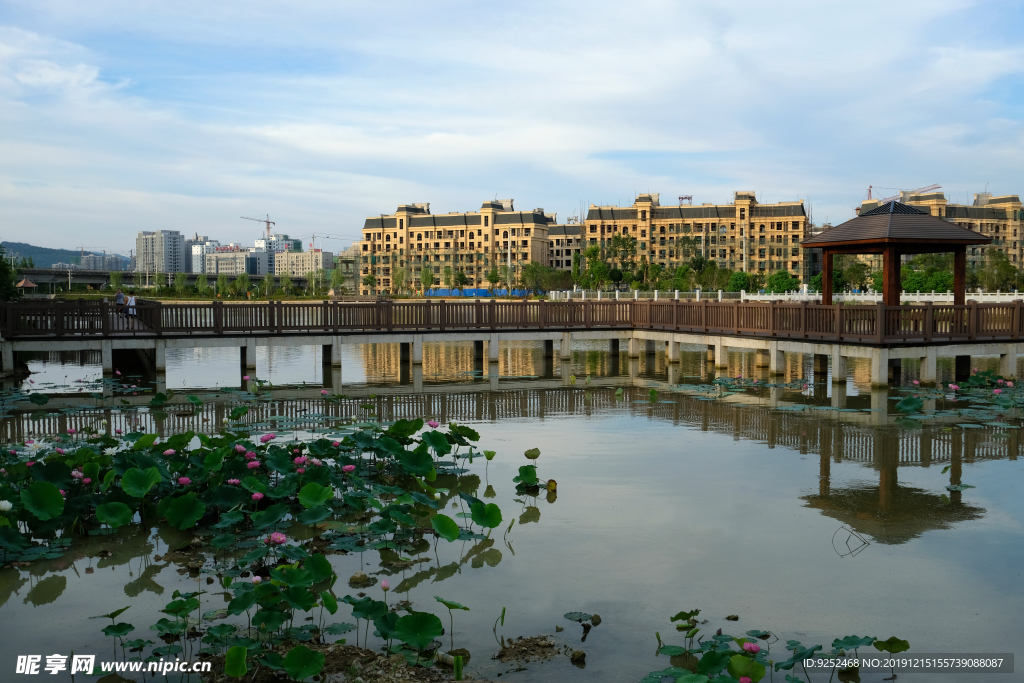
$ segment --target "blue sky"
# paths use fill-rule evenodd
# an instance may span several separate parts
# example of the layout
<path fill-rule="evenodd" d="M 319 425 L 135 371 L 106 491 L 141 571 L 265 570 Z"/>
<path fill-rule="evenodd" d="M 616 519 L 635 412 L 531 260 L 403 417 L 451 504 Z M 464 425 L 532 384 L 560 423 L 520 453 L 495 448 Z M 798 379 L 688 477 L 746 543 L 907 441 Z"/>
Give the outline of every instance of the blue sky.
<path fill-rule="evenodd" d="M 833 3 L 809 2 L 382 2 L 135 0 L 0 0 L 0 237 L 48 246 L 127 252 L 138 230 L 164 228 L 251 244 L 260 227 L 238 217 L 270 213 L 279 230 L 339 250 L 356 237 L 364 219 L 410 202 L 430 202 L 434 212 L 475 210 L 484 199 L 514 197 L 518 208 L 542 207 L 564 219 L 589 203 L 629 203 L 636 191 L 661 192 L 663 203 L 687 193 L 697 202 L 729 202 L 734 190 L 756 190 L 761 201 L 811 200 L 816 222 L 846 220 L 871 186 L 908 189 L 939 182 L 953 201 L 969 201 L 973 192 L 1022 193 L 1024 52 L 1021 3 L 929 1 Z"/>

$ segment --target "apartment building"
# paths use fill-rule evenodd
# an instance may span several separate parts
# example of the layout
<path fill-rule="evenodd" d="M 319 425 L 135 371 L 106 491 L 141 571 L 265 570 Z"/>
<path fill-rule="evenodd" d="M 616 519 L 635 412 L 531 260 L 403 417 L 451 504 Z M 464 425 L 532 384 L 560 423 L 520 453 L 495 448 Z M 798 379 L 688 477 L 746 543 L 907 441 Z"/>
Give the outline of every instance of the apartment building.
<path fill-rule="evenodd" d="M 968 267 L 983 267 L 987 250 L 994 249 L 1006 255 L 1011 263 L 1019 268 L 1024 266 L 1024 235 L 1020 234 L 1024 217 L 1024 207 L 1018 195 L 993 196 L 989 193 L 977 193 L 973 195 L 973 203 L 969 205 L 949 203 L 943 192 L 917 194 L 902 191 L 900 198 L 902 203 L 929 211 L 932 215 L 993 238 L 991 244 L 968 247 L 967 253 Z M 858 214 L 881 205 L 880 200 L 865 200 L 859 208 Z"/>
<path fill-rule="evenodd" d="M 212 276 L 223 274 L 232 277 L 245 273 L 254 277 L 260 277 L 266 275 L 268 271 L 267 262 L 267 253 L 261 249 L 251 248 L 242 248 L 236 245 L 231 245 L 224 247 L 217 247 L 214 252 L 205 254 L 205 274 Z"/>
<path fill-rule="evenodd" d="M 286 251 L 278 252 L 275 257 L 274 274 L 278 276 L 285 274 L 292 276 L 305 276 L 307 273 L 334 269 L 334 258 L 332 253 L 317 249 L 306 252 L 296 252 Z"/>
<path fill-rule="evenodd" d="M 275 234 L 268 238 L 260 238 L 255 241 L 255 247 L 264 249 L 268 255 L 268 264 L 269 272 L 276 272 L 276 254 L 283 252 L 302 252 L 302 243 L 300 239 L 292 239 L 286 234 Z"/>
<path fill-rule="evenodd" d="M 118 256 L 95 254 L 87 254 L 81 257 L 81 269 L 86 270 L 109 271 L 122 271 L 124 268 L 124 260 Z"/>
<path fill-rule="evenodd" d="M 550 226 L 548 231 L 549 243 L 549 255 L 548 264 L 555 269 L 571 271 L 574 257 L 578 254 L 582 258 L 582 252 L 581 225 L 566 224 Z"/>
<path fill-rule="evenodd" d="M 464 273 L 470 287 L 487 287 L 487 273 L 502 266 L 508 267 L 511 280 L 516 281 L 523 267 L 532 261 L 548 265 L 549 253 L 549 227 L 556 223 L 556 216 L 538 208 L 531 211 L 515 211 L 513 200 L 484 201 L 479 211 L 431 215 L 429 203 L 400 205 L 394 214 L 366 218 L 362 238 L 358 243 L 360 256 L 360 284 L 367 275 L 374 275 L 376 286 L 360 285 L 362 294 L 367 295 L 392 290 L 394 270 L 405 269 L 407 287 L 418 281 L 424 269 L 431 269 L 435 282 L 441 282 L 446 268 L 451 268 L 453 274 Z"/>
<path fill-rule="evenodd" d="M 191 257 L 191 272 L 196 273 L 206 273 L 206 256 L 210 254 L 216 253 L 217 249 L 222 246 L 217 240 L 211 240 L 206 236 L 197 236 L 190 241 Z"/>
<path fill-rule="evenodd" d="M 185 240 L 179 231 L 159 230 L 155 231 L 140 231 L 137 236 L 136 243 L 136 272 L 151 273 L 167 273 L 186 272 Z"/>
<path fill-rule="evenodd" d="M 641 194 L 630 207 L 591 205 L 584 225 L 583 249 L 595 244 L 607 250 L 615 235 L 629 235 L 637 241 L 635 260 L 643 259 L 673 270 L 698 254 L 712 260 L 721 268 L 767 274 L 783 269 L 800 278 L 805 278 L 804 255 L 799 243 L 807 234 L 809 223 L 802 200 L 760 205 L 753 191 L 736 191 L 732 203 L 661 206 L 659 193 Z"/>

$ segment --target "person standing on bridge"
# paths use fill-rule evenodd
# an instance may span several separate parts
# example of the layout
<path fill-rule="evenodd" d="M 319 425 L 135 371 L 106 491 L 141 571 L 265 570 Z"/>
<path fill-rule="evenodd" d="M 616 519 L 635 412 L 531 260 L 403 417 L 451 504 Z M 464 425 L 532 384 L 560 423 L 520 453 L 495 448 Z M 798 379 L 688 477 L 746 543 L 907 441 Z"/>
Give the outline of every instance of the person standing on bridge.
<path fill-rule="evenodd" d="M 136 299 L 134 290 L 129 292 L 129 296 L 127 302 L 127 317 L 130 322 L 131 329 L 135 329 L 136 307 Z"/>
<path fill-rule="evenodd" d="M 115 300 L 115 306 L 116 314 L 119 318 L 124 316 L 124 310 L 125 298 L 122 290 L 119 288 L 116 295 Z"/>

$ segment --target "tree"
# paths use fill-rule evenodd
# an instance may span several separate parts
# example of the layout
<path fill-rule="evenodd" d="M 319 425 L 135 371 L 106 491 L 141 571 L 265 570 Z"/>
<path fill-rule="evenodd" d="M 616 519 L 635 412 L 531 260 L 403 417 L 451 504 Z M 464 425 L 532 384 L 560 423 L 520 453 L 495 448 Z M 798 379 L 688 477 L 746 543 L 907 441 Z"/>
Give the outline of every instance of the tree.
<path fill-rule="evenodd" d="M 773 293 L 783 293 L 797 290 L 800 286 L 800 280 L 792 275 L 786 270 L 778 270 L 769 277 L 766 283 L 766 290 Z"/>
<path fill-rule="evenodd" d="M 278 278 L 278 283 L 284 295 L 288 295 L 291 291 L 292 285 L 290 274 L 286 273 L 282 273 Z"/>
<path fill-rule="evenodd" d="M 0 245 L 0 301 L 12 301 L 18 299 L 21 295 L 16 286 L 17 282 L 17 275 L 9 260 L 6 258 L 4 248 Z"/>
<path fill-rule="evenodd" d="M 573 256 L 572 261 L 572 268 L 571 273 L 574 282 L 579 282 L 581 276 L 582 264 L 582 257 L 578 250 Z"/>
<path fill-rule="evenodd" d="M 463 272 L 458 272 L 455 276 L 454 284 L 457 288 L 462 289 L 469 284 L 469 279 L 467 275 Z"/>
<path fill-rule="evenodd" d="M 182 272 L 179 272 L 175 274 L 174 285 L 175 290 L 179 297 L 183 297 L 186 293 L 188 288 L 188 281 L 186 273 Z"/>
<path fill-rule="evenodd" d="M 331 272 L 331 277 L 330 279 L 331 287 L 334 291 L 336 295 L 341 294 L 345 288 L 344 285 L 344 274 L 341 268 L 336 266 Z"/>
<path fill-rule="evenodd" d="M 493 268 L 487 273 L 486 278 L 489 283 L 490 283 L 492 292 L 496 287 L 500 279 L 499 272 L 497 268 Z"/>
<path fill-rule="evenodd" d="M 732 273 L 726 286 L 726 291 L 735 292 L 752 290 L 752 285 L 750 276 L 746 273 L 741 271 L 737 271 Z"/>
<path fill-rule="evenodd" d="M 393 291 L 401 293 L 400 292 L 404 290 L 407 273 L 404 268 L 398 268 L 393 271 L 392 278 Z"/>
<path fill-rule="evenodd" d="M 1017 269 L 1011 264 L 1005 253 L 994 248 L 990 247 L 985 252 L 986 267 L 979 274 L 980 285 L 990 292 L 1012 290 L 1016 284 Z"/>
<path fill-rule="evenodd" d="M 698 274 L 702 274 L 711 262 L 707 258 L 702 255 L 696 255 L 691 258 L 689 262 L 690 268 Z"/>
<path fill-rule="evenodd" d="M 505 283 L 506 289 L 506 293 L 510 296 L 512 292 L 511 281 L 510 277 L 511 273 L 510 269 L 507 264 L 502 264 L 499 269 L 500 277 L 501 281 Z"/>
<path fill-rule="evenodd" d="M 444 266 L 442 273 L 443 283 L 447 289 L 451 289 L 453 284 L 453 269 L 449 266 Z"/>
<path fill-rule="evenodd" d="M 372 290 L 377 287 L 377 279 L 373 273 L 365 275 L 362 279 L 362 284 Z"/>
<path fill-rule="evenodd" d="M 119 271 L 113 271 L 109 273 L 110 281 L 110 285 L 112 290 L 116 291 L 122 288 L 123 284 L 123 273 Z"/>
<path fill-rule="evenodd" d="M 229 292 L 229 280 L 226 273 L 220 273 L 217 278 L 216 285 L 217 294 L 220 296 L 226 296 Z"/>
<path fill-rule="evenodd" d="M 264 277 L 263 284 L 263 288 L 264 294 L 268 300 L 270 299 L 274 290 L 275 284 L 275 279 L 273 274 L 268 272 Z"/>
<path fill-rule="evenodd" d="M 435 281 L 433 272 L 430 266 L 423 266 L 418 275 L 420 287 L 424 295 L 426 294 L 427 290 L 433 287 Z"/>
<path fill-rule="evenodd" d="M 205 273 L 201 273 L 197 275 L 195 286 L 197 292 L 201 295 L 205 295 L 209 287 L 206 274 Z"/>
<path fill-rule="evenodd" d="M 250 285 L 250 279 L 247 273 L 243 272 L 238 275 L 233 285 L 234 289 L 239 296 L 244 296 L 248 292 Z"/>

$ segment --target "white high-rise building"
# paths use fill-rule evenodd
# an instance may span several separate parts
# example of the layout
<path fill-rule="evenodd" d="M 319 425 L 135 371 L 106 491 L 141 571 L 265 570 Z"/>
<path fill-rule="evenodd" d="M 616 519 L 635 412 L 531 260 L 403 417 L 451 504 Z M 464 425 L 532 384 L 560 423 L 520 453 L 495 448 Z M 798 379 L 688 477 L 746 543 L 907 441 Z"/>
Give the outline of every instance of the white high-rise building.
<path fill-rule="evenodd" d="M 206 254 L 215 253 L 217 248 L 221 246 L 218 240 L 209 240 L 209 238 L 201 235 L 191 244 L 191 264 L 193 273 L 206 273 Z"/>
<path fill-rule="evenodd" d="M 159 231 L 142 231 L 138 233 L 136 243 L 137 260 L 136 265 L 136 271 L 146 273 L 169 273 L 184 272 L 187 265 L 185 250 L 185 241 L 180 231 L 157 230 Z"/>

